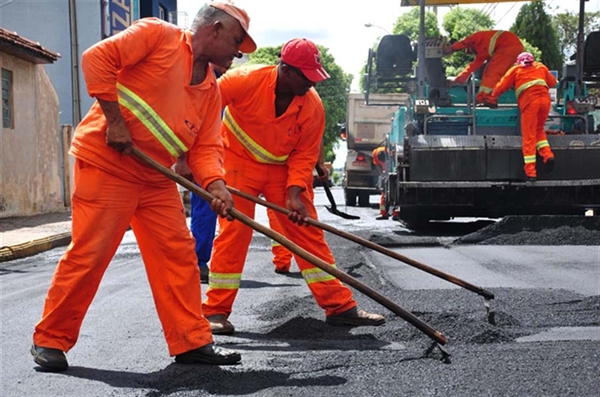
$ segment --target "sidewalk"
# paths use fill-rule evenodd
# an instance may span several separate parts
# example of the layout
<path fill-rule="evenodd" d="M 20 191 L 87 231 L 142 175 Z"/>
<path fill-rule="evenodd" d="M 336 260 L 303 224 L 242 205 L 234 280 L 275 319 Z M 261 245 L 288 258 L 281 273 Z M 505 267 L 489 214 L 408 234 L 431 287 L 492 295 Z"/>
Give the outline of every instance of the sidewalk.
<path fill-rule="evenodd" d="M 70 210 L 62 212 L 49 213 L 23 217 L 0 218 L 0 262 L 8 261 L 36 254 L 56 247 L 65 246 L 69 244 L 71 240 L 71 215 Z"/>

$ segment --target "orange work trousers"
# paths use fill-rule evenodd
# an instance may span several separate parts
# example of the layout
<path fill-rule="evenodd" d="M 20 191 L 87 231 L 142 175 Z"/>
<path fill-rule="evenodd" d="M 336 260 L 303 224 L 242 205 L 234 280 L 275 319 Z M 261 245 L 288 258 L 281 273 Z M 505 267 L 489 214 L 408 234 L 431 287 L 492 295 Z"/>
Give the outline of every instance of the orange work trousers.
<path fill-rule="evenodd" d="M 292 253 L 284 246 L 275 240 L 271 240 L 271 248 L 273 256 L 272 262 L 275 266 L 277 270 L 287 271 L 290 269 L 292 257 Z M 285 233 L 283 229 L 280 225 L 275 214 L 275 211 L 271 209 L 267 209 L 267 213 L 269 221 L 269 225 L 272 230 L 276 232 L 285 236 Z"/>
<path fill-rule="evenodd" d="M 102 278 L 127 229 L 131 225 L 140 249 L 155 304 L 171 357 L 213 342 L 209 322 L 202 316 L 201 301 L 200 276 L 194 249 L 194 241 L 187 226 L 183 205 L 175 184 L 158 187 L 137 184 L 126 181 L 80 160 L 76 160 L 74 172 L 74 190 L 72 200 L 72 241 L 57 265 L 46 299 L 42 319 L 37 323 L 33 336 L 34 343 L 39 346 L 69 351 L 76 343 L 84 317 L 96 293 Z"/>
<path fill-rule="evenodd" d="M 515 64 L 517 57 L 523 50 L 523 46 L 518 44 L 515 45 L 503 46 L 498 49 L 488 61 L 483 73 L 478 93 L 476 97 L 477 103 L 483 103 L 487 96 L 487 95 L 491 94 L 495 86 L 509 69 Z"/>
<path fill-rule="evenodd" d="M 551 107 L 550 98 L 547 96 L 541 96 L 528 102 L 521 110 L 522 151 L 524 159 L 524 170 L 527 177 L 536 177 L 536 152 L 538 152 L 543 159 L 544 163 L 554 156 L 547 139 L 544 127 L 546 121 Z M 522 95 L 527 95 L 525 91 Z"/>
<path fill-rule="evenodd" d="M 253 232 L 251 228 L 238 221 L 232 222 L 219 218 L 219 232 L 214 242 L 211 262 L 209 287 L 206 293 L 206 299 L 203 303 L 203 311 L 206 316 L 218 314 L 230 315 L 234 301 L 239 289 L 242 273 Z M 286 165 L 265 164 L 241 158 L 227 150 L 225 163 L 226 183 L 230 186 L 255 196 L 263 195 L 266 200 L 283 207 L 286 207 L 288 169 Z M 318 305 L 325 310 L 327 316 L 339 314 L 356 306 L 351 290 L 334 277 L 314 266 L 309 262 L 297 256 L 296 262 Z M 275 213 L 276 217 L 286 236 L 294 243 L 328 263 L 334 265 L 334 258 L 325 240 L 322 229 L 311 226 L 298 226 L 281 213 Z M 234 195 L 235 209 L 254 219 L 255 211 L 255 203 Z M 312 189 L 308 189 L 301 193 L 301 200 L 311 218 L 317 219 L 317 213 L 313 203 Z"/>

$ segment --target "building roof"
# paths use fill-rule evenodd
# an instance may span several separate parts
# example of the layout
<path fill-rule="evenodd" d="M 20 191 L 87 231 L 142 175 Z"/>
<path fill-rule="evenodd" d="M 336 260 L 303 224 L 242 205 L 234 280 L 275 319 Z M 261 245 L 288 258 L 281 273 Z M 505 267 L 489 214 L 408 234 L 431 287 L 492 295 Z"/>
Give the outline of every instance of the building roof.
<path fill-rule="evenodd" d="M 29 40 L 20 36 L 15 32 L 9 31 L 3 28 L 0 28 L 0 52 L 4 52 L 27 61 L 37 64 L 45 63 L 46 64 L 55 62 L 60 56 L 60 54 L 52 52 L 42 47 L 40 43 Z"/>

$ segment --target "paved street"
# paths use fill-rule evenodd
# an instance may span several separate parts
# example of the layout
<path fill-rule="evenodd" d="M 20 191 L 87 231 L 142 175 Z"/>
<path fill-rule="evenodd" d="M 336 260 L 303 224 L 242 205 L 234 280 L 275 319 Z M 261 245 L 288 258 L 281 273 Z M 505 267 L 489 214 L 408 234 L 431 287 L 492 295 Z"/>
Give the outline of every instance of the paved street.
<path fill-rule="evenodd" d="M 404 320 L 356 290 L 354 295 L 361 308 L 385 314 L 388 321 L 385 326 L 353 329 L 326 326 L 323 312 L 315 303 L 297 269 L 289 276 L 276 275 L 270 263 L 270 240 L 256 233 L 248 257 L 241 288 L 230 319 L 238 330 L 234 336 L 215 336 L 217 343 L 241 351 L 242 363 L 234 367 L 180 366 L 169 357 L 135 240 L 128 232 L 103 281 L 84 322 L 78 344 L 67 354 L 71 368 L 60 374 L 37 372 L 29 352 L 32 330 L 41 313 L 43 302 L 55 266 L 65 247 L 57 248 L 35 256 L 0 264 L 0 280 L 2 351 L 0 396 L 232 396 L 245 395 L 268 396 L 597 396 L 600 392 L 600 253 L 599 245 L 456 245 L 455 239 L 491 221 L 463 220 L 442 225 L 438 229 L 421 234 L 408 231 L 392 220 L 376 221 L 377 209 L 343 207 L 342 188 L 333 188 L 339 210 L 362 217 L 355 222 L 334 216 L 325 209 L 327 200 L 321 188 L 316 188 L 316 200 L 322 222 L 386 246 L 399 253 L 491 291 L 496 297 L 490 303 L 495 322 L 490 324 L 483 297 L 335 235 L 326 234 L 339 268 L 409 311 L 449 338 L 445 349 L 451 354 L 450 363 L 443 363 L 438 348 L 427 354 L 432 341 Z M 260 208 L 256 220 L 267 225 L 266 214 Z"/>

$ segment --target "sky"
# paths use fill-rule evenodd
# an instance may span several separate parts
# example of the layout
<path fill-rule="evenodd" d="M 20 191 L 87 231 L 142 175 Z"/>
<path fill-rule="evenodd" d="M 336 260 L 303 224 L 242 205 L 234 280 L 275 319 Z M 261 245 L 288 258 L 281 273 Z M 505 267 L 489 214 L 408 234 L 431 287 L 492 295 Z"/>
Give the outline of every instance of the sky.
<path fill-rule="evenodd" d="M 304 37 L 329 49 L 329 52 L 346 73 L 354 76 L 351 88 L 351 92 L 359 92 L 358 85 L 361 70 L 368 57 L 368 50 L 377 42 L 380 37 L 392 31 L 394 23 L 401 14 L 410 10 L 410 7 L 400 7 L 400 0 L 234 0 L 247 11 L 251 19 L 249 32 L 259 47 L 281 45 L 292 38 Z M 496 29 L 509 29 L 524 2 L 508 2 L 506 3 L 481 4 L 463 7 L 476 8 L 486 12 L 497 22 Z M 188 25 L 192 21 L 198 10 L 207 0 L 177 0 L 178 11 L 187 13 Z M 546 0 L 551 9 L 558 8 L 559 12 L 579 10 L 579 0 Z M 336 151 L 335 169 L 342 167 L 345 160 L 345 146 L 343 142 Z M 589 0 L 586 4 L 586 11 L 600 11 L 600 0 Z M 440 23 L 449 7 L 438 7 L 438 19 Z M 364 26 L 371 23 L 371 27 Z"/>

